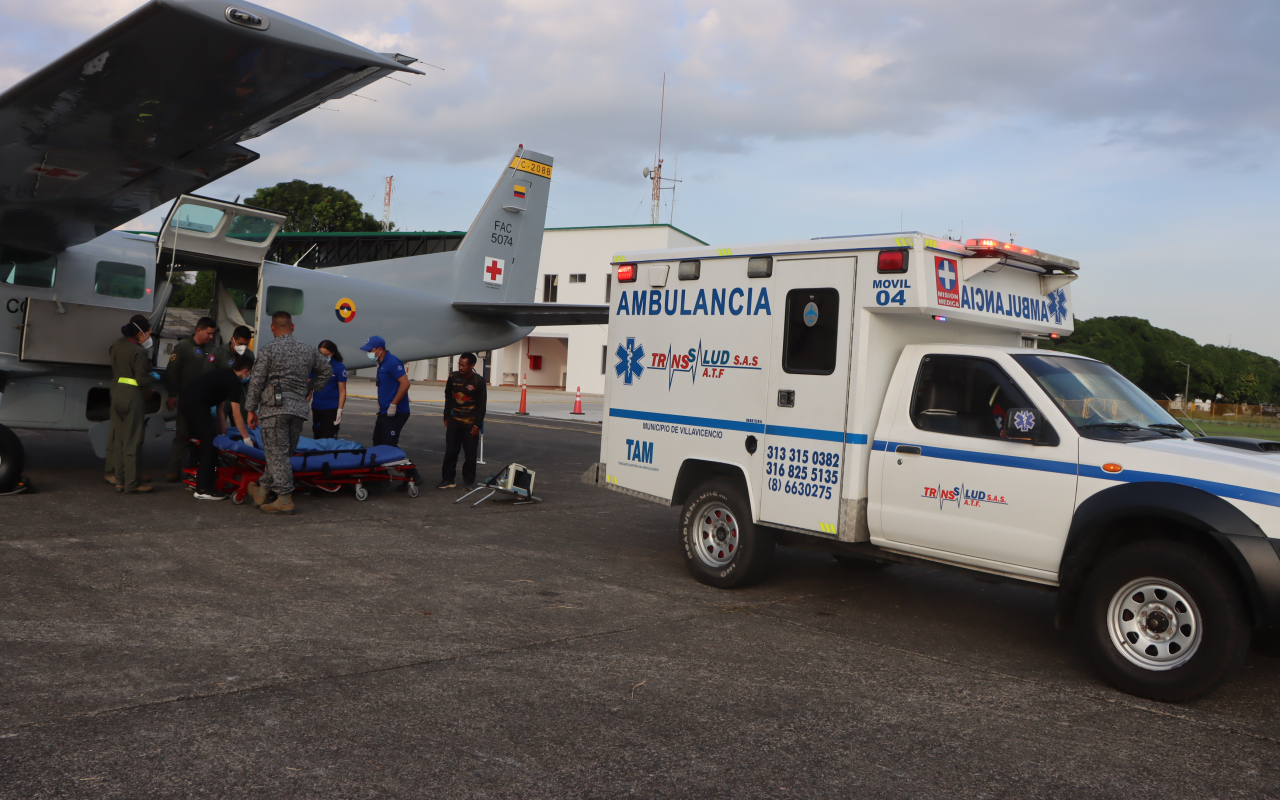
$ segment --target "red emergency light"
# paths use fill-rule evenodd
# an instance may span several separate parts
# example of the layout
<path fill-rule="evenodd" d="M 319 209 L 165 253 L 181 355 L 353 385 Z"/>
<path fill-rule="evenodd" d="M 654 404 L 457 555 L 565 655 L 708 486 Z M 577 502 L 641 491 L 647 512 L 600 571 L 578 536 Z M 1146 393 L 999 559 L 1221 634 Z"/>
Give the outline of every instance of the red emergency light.
<path fill-rule="evenodd" d="M 619 283 L 635 282 L 637 275 L 636 265 L 633 263 L 620 264 L 617 269 L 617 279 Z"/>
<path fill-rule="evenodd" d="M 1010 253 L 1028 256 L 1037 256 L 1039 251 L 992 239 L 971 239 L 966 242 L 966 248 L 980 255 Z"/>

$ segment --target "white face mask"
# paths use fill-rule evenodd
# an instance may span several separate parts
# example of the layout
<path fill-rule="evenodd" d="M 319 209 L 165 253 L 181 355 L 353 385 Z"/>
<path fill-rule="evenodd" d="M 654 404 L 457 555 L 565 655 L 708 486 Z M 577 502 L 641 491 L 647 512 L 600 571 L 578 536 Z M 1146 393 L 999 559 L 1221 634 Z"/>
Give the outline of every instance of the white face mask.
<path fill-rule="evenodd" d="M 368 358 L 370 361 L 377 362 L 377 357 L 376 353 L 371 351 L 367 353 Z"/>
<path fill-rule="evenodd" d="M 243 355 L 247 349 L 247 345 L 234 345 L 233 350 L 239 355 Z"/>

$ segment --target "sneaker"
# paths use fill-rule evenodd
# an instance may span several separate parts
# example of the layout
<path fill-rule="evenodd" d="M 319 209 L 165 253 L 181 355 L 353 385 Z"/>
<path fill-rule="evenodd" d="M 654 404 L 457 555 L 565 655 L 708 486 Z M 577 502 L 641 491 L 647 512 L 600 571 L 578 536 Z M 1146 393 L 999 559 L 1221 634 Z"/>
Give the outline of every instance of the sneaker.
<path fill-rule="evenodd" d="M 291 494 L 283 494 L 276 497 L 274 501 L 261 505 L 260 508 L 263 512 L 275 514 L 276 513 L 291 515 L 295 513 L 295 508 Z"/>
<path fill-rule="evenodd" d="M 113 486 L 115 486 L 119 483 L 114 475 L 103 475 L 106 482 Z"/>
<path fill-rule="evenodd" d="M 132 490 L 126 490 L 122 487 L 118 487 L 118 491 L 121 491 L 126 494 L 148 494 L 153 492 L 153 487 L 149 484 L 142 484 Z"/>
<path fill-rule="evenodd" d="M 456 487 L 456 482 L 452 480 L 443 480 L 437 485 L 437 489 L 447 489 Z"/>
<path fill-rule="evenodd" d="M 227 499 L 227 495 L 221 492 L 215 490 L 211 491 L 204 491 L 196 490 L 194 493 L 194 498 L 198 500 L 212 500 L 214 501 Z"/>

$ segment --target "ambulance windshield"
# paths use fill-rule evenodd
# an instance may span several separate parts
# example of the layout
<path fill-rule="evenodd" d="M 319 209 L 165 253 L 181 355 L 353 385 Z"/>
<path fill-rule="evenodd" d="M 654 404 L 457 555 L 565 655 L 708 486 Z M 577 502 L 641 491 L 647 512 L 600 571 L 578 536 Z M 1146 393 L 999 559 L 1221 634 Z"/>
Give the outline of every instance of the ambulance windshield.
<path fill-rule="evenodd" d="M 1082 435 L 1091 438 L 1113 440 L 1133 440 L 1167 436 L 1181 438 L 1187 437 L 1184 427 L 1141 390 L 1111 367 L 1103 363 L 1085 359 L 1038 354 L 1014 355 L 1015 360 L 1025 368 Z"/>

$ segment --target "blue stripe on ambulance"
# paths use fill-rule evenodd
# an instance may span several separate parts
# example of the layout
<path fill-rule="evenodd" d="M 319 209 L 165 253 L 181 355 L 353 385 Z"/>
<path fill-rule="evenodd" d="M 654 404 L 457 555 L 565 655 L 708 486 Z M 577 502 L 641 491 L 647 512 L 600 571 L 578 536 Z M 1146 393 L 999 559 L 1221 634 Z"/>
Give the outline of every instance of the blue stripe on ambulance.
<path fill-rule="evenodd" d="M 790 437 L 864 445 L 868 443 L 867 435 L 817 429 L 800 428 L 738 421 L 648 412 L 617 408 L 609 408 L 609 416 L 652 422 L 672 424 L 682 424 L 695 426 Z"/>
<path fill-rule="evenodd" d="M 1156 482 L 1172 483 L 1199 489 L 1221 497 L 1280 507 L 1280 493 L 1168 474 L 1127 470 L 1121 473 L 1107 473 L 1097 466 L 1078 466 L 1072 462 L 1055 461 L 925 446 L 921 446 L 921 456 L 965 462 L 996 465 L 1019 469 L 1069 474 L 1121 483 Z M 875 439 L 872 450 L 893 451 L 900 444 L 910 444 Z"/>

